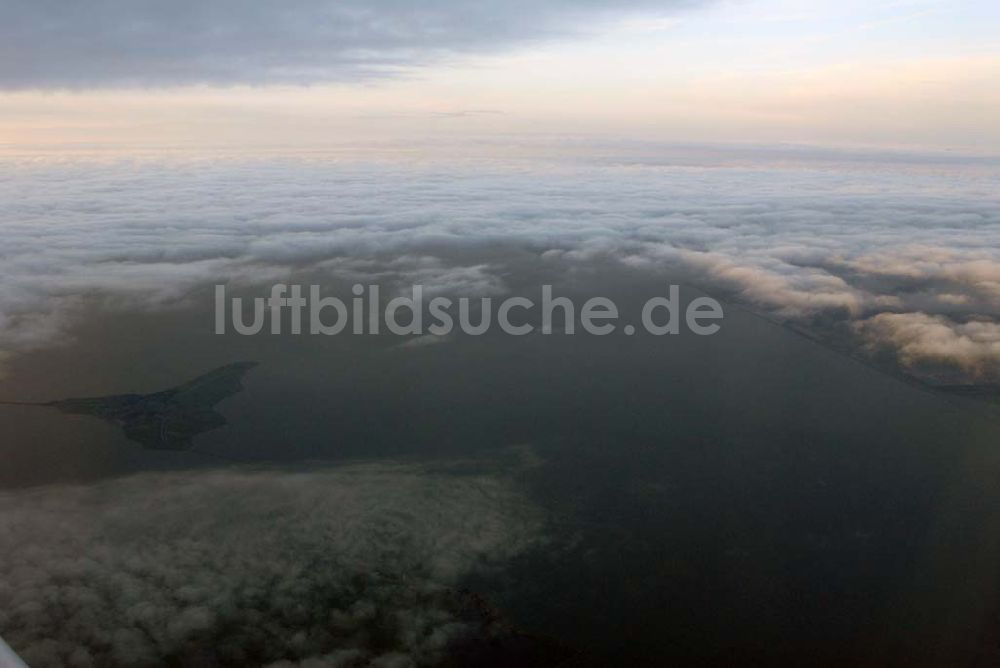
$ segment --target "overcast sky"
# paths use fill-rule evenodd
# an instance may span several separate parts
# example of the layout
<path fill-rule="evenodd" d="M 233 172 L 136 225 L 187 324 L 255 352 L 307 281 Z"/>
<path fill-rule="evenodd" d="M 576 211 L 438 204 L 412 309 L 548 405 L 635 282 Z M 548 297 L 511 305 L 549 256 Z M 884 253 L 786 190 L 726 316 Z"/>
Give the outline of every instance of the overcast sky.
<path fill-rule="evenodd" d="M 903 145 L 992 150 L 1000 146 L 1000 31 L 1000 5 L 990 0 L 642 0 L 427 2 L 340 0 L 155 2 L 116 0 L 9 0 L 0 7 L 0 144 L 21 146 L 41 143 L 331 145 L 350 140 L 390 140 L 448 136 L 584 134 L 687 140 Z"/>

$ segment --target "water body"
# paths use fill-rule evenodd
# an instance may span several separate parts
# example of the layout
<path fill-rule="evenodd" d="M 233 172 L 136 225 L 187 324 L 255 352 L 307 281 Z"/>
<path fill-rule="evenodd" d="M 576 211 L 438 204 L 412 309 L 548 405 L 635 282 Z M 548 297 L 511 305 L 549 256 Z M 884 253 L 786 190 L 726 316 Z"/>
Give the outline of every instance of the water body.
<path fill-rule="evenodd" d="M 244 378 L 244 390 L 218 403 L 227 425 L 194 436 L 190 452 L 145 450 L 106 421 L 26 406 L 0 406 L 5 488 L 87 481 L 149 470 L 187 471 L 239 467 L 324 471 L 364 461 L 469 462 L 469 468 L 515 479 L 544 517 L 544 540 L 493 570 L 469 574 L 464 585 L 501 610 L 519 630 L 571 650 L 580 665 L 652 665 L 676 660 L 691 665 L 796 665 L 819 653 L 842 665 L 886 665 L 902 661 L 987 666 L 997 650 L 1000 546 L 1000 424 L 987 405 L 928 392 L 845 356 L 728 302 L 723 328 L 716 336 L 552 336 L 458 335 L 435 345 L 406 347 L 394 336 L 214 336 L 209 285 L 189 308 L 166 311 L 99 311 L 75 328 L 72 342 L 10 359 L 0 393 L 6 400 L 33 401 L 163 390 L 237 359 L 259 362 Z M 637 313 L 643 298 L 664 294 L 669 277 L 597 267 L 565 290 L 614 297 L 623 313 Z M 702 294 L 685 284 L 686 298 Z"/>

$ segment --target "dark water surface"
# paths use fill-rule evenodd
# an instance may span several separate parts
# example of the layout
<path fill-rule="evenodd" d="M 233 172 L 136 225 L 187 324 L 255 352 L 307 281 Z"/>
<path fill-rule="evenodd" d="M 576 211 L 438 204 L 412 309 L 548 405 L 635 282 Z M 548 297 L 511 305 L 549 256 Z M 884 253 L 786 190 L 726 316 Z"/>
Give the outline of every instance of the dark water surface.
<path fill-rule="evenodd" d="M 401 348 L 397 337 L 215 337 L 208 289 L 189 309 L 139 313 L 102 310 L 76 328 L 72 343 L 15 357 L 0 385 L 0 399 L 31 401 L 166 389 L 225 363 L 251 359 L 261 364 L 246 377 L 244 391 L 219 405 L 229 425 L 197 437 L 194 452 L 146 452 L 100 420 L 31 407 L 0 406 L 0 484 L 7 488 L 84 480 L 148 469 L 210 467 L 247 463 L 324 466 L 344 460 L 502 453 L 518 460 L 519 475 L 549 519 L 549 541 L 499 574 L 470 583 L 524 628 L 579 649 L 582 664 L 656 665 L 671 660 L 700 665 L 851 664 L 995 665 L 1000 601 L 1000 424 L 984 406 L 944 398 L 882 374 L 730 304 L 721 333 L 710 337 L 597 336 L 456 336 L 443 344 Z M 636 313 L 641 299 L 665 293 L 664 282 L 622 273 L 577 284 L 582 293 L 615 296 L 623 313 Z"/>

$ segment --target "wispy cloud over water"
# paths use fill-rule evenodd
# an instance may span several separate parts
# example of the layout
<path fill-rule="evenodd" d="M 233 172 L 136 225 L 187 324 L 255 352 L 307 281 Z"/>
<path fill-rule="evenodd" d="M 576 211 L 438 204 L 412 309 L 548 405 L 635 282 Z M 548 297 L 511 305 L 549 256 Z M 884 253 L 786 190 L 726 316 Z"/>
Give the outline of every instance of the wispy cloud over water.
<path fill-rule="evenodd" d="M 514 485 L 489 475 L 443 475 L 420 466 L 382 463 L 306 473 L 241 472 L 146 474 L 86 487 L 54 487 L 4 494 L 0 519 L 0 619 L 7 639 L 32 666 L 156 665 L 208 662 L 214 665 L 299 665 L 433 665 L 458 643 L 486 638 L 496 631 L 487 618 L 462 613 L 463 602 L 453 589 L 466 575 L 503 564 L 536 542 L 542 517 Z"/>

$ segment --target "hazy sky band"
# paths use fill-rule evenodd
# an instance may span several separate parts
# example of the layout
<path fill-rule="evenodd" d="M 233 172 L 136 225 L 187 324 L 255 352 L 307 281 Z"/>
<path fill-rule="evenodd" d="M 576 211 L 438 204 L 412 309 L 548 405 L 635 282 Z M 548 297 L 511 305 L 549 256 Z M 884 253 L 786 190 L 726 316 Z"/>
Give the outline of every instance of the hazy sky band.
<path fill-rule="evenodd" d="M 15 0 L 0 9 L 0 145 L 47 144 L 306 146 L 358 139 L 394 142 L 431 137 L 590 134 L 662 139 L 934 146 L 994 151 L 1000 146 L 1000 86 L 999 5 L 985 0 L 818 1 L 805 3 L 776 0 L 651 2 L 380 2 L 300 0 L 293 2 L 71 2 Z"/>

